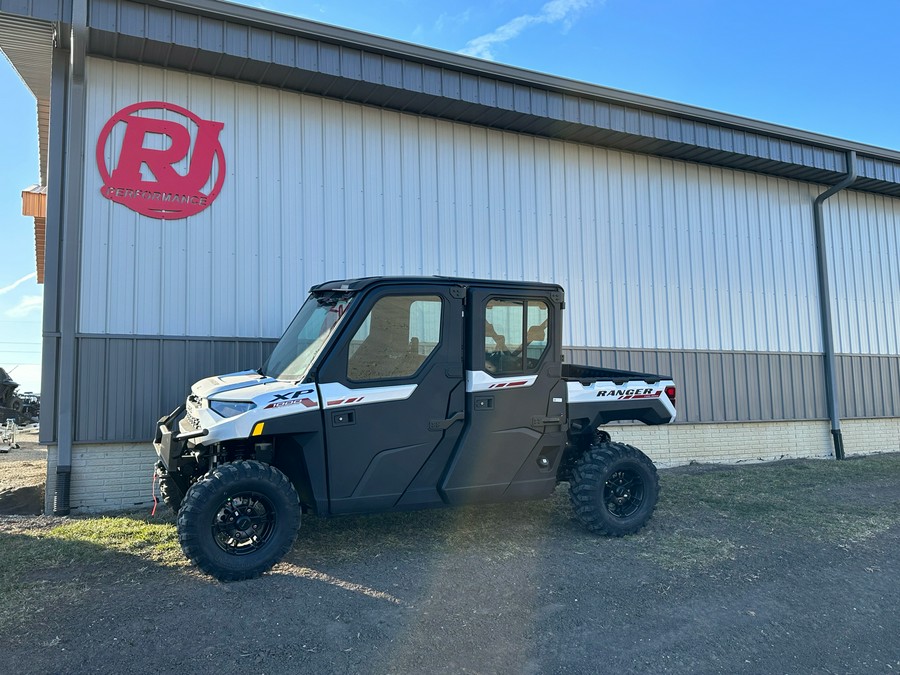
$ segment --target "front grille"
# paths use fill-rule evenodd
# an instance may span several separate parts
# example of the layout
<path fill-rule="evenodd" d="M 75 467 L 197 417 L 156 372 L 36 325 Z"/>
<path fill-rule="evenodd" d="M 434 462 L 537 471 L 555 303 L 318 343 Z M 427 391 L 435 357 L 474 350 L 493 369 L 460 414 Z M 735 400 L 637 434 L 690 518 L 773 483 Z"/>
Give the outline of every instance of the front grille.
<path fill-rule="evenodd" d="M 200 423 L 199 419 L 193 416 L 189 413 L 187 413 L 185 418 L 188 424 L 192 429 L 196 430 L 200 430 Z"/>
<path fill-rule="evenodd" d="M 192 394 L 188 396 L 185 408 L 186 408 L 185 420 L 188 426 L 194 430 L 200 430 L 201 428 L 199 419 L 193 414 L 193 411 L 201 407 L 201 398 L 193 394 Z"/>

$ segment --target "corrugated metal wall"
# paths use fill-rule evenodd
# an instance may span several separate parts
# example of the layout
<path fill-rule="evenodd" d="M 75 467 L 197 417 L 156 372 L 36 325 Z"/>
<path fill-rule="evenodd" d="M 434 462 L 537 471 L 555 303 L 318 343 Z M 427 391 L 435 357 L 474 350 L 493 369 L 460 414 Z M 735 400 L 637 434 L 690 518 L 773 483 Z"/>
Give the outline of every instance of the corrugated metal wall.
<path fill-rule="evenodd" d="M 570 293 L 565 342 L 572 345 L 646 348 L 813 352 L 819 347 L 810 202 L 816 186 L 757 175 L 490 130 L 181 73 L 92 59 L 89 63 L 88 139 L 96 139 L 104 122 L 121 107 L 142 100 L 165 100 L 186 106 L 200 116 L 225 122 L 222 138 L 229 170 L 223 191 L 211 208 L 185 221 L 161 222 L 144 218 L 98 196 L 101 184 L 93 156 L 88 157 L 80 332 L 124 334 L 278 336 L 299 305 L 309 285 L 324 279 L 376 274 L 444 274 L 555 281 Z"/>
<path fill-rule="evenodd" d="M 436 274 L 554 281 L 568 289 L 564 339 L 572 361 L 673 374 L 678 381 L 680 421 L 694 422 L 824 418 L 811 204 L 820 187 L 795 181 L 532 137 L 147 67 L 89 59 L 88 139 L 95 143 L 104 122 L 124 105 L 163 99 L 225 124 L 222 138 L 228 170 L 224 189 L 212 207 L 184 221 L 146 219 L 100 196 L 101 181 L 91 151 L 87 160 L 79 338 L 77 438 L 82 441 L 137 440 L 146 437 L 147 422 L 181 401 L 190 382 L 206 374 L 259 365 L 301 303 L 309 286 L 326 279 L 383 274 Z M 900 415 L 898 237 L 900 200 L 846 191 L 826 203 L 837 333 L 839 384 L 846 417 Z"/>
<path fill-rule="evenodd" d="M 193 382 L 212 375 L 259 367 L 270 354 L 275 342 L 270 340 L 181 339 L 177 340 L 122 337 L 81 337 L 77 342 L 76 402 L 75 440 L 81 442 L 118 442 L 151 440 L 157 420 L 183 402 Z"/>
<path fill-rule="evenodd" d="M 828 235 L 836 351 L 851 354 L 900 354 L 900 227 L 900 199 L 856 192 L 843 191 L 826 202 L 826 231 Z"/>

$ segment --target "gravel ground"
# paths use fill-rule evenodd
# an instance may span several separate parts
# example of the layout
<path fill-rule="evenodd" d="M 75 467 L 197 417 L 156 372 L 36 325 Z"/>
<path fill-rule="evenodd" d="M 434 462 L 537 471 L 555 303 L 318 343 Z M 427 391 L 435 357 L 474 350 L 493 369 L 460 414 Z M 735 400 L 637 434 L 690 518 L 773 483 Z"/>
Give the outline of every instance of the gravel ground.
<path fill-rule="evenodd" d="M 4 671 L 19 673 L 767 673 L 887 673 L 900 671 L 900 457 L 893 455 L 863 472 L 855 460 L 845 462 L 845 476 L 822 482 L 835 463 L 805 462 L 722 470 L 697 468 L 663 472 L 661 505 L 649 527 L 637 536 L 615 540 L 590 536 L 572 520 L 564 485 L 551 500 L 521 504 L 333 519 L 305 518 L 297 545 L 270 574 L 253 581 L 221 585 L 185 565 L 167 566 L 135 555 L 111 554 L 100 564 L 74 561 L 63 569 L 33 569 L 27 581 L 46 583 L 47 604 L 33 609 L 21 627 L 0 637 Z M 60 519 L 0 518 L 0 545 L 51 527 Z"/>
<path fill-rule="evenodd" d="M 47 449 L 37 442 L 37 433 L 19 433 L 18 438 L 18 448 L 11 448 L 6 452 L 0 452 L 0 515 L 17 514 L 40 514 L 43 510 L 47 463 Z"/>

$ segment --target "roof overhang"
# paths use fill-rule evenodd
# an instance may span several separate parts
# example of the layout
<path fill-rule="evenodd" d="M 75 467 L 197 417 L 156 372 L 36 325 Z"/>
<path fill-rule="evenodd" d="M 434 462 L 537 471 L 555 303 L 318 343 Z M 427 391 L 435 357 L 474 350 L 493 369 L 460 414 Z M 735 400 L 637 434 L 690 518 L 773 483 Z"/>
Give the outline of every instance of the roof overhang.
<path fill-rule="evenodd" d="M 46 186 L 49 140 L 51 69 L 54 29 L 51 23 L 20 17 L 0 15 L 0 48 L 36 100 L 39 147 L 39 174 L 41 184 Z"/>

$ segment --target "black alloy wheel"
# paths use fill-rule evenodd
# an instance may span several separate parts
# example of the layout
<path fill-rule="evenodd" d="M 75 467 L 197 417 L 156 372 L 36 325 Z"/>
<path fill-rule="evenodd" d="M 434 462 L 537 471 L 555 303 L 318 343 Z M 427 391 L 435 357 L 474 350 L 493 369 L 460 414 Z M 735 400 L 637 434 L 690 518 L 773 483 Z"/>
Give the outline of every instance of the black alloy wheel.
<path fill-rule="evenodd" d="M 658 497 L 659 487 L 657 472 L 652 462 L 644 453 L 630 445 L 606 441 L 592 444 L 578 461 L 573 469 L 570 482 L 570 499 L 577 519 L 590 531 L 609 536 L 619 537 L 638 532 L 648 521 L 654 512 Z"/>
<path fill-rule="evenodd" d="M 609 511 L 617 518 L 626 518 L 631 516 L 639 510 L 643 502 L 644 494 L 644 482 L 640 473 L 631 469 L 624 469 L 613 473 L 605 483 L 604 488 L 604 501 Z"/>
<path fill-rule="evenodd" d="M 259 550 L 268 543 L 276 529 L 277 514 L 273 505 L 264 495 L 252 492 L 231 495 L 225 499 L 214 518 L 212 528 L 215 541 L 219 548 L 227 553 L 238 556 L 251 554 Z"/>
<path fill-rule="evenodd" d="M 286 475 L 272 466 L 252 459 L 220 465 L 190 486 L 179 511 L 177 523 L 179 542 L 185 555 L 203 571 L 222 581 L 236 581 L 257 577 L 271 568 L 286 554 L 295 541 L 300 523 L 301 511 L 297 492 Z"/>

